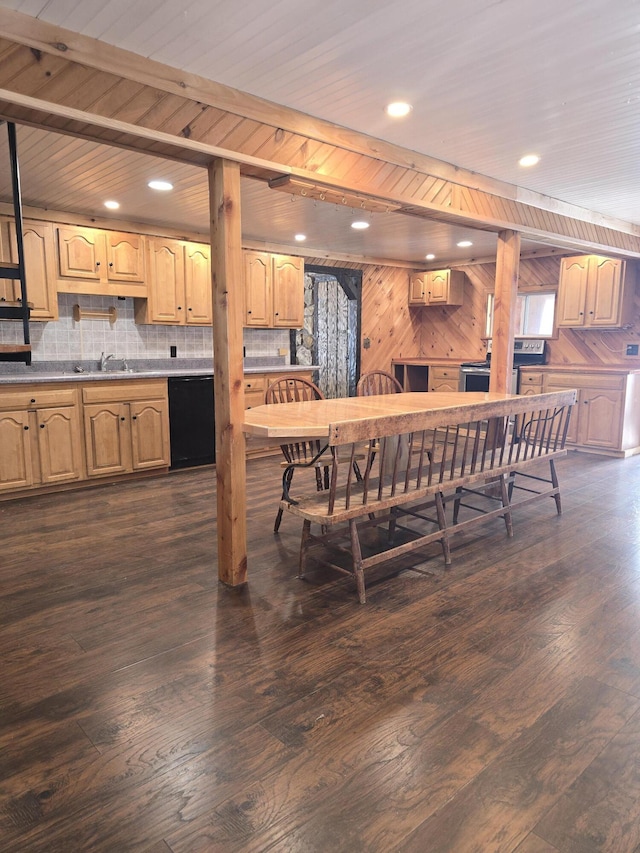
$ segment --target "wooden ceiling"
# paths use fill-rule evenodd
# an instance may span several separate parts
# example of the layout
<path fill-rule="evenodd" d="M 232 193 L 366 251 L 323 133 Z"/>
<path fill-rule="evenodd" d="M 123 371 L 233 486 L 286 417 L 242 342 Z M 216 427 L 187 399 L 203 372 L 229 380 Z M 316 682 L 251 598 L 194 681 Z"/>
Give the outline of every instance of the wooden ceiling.
<path fill-rule="evenodd" d="M 228 0 L 163 3 L 81 0 L 0 0 L 0 6 L 21 12 L 318 117 L 478 173 L 527 188 L 517 193 L 522 200 L 539 193 L 634 223 L 640 222 L 635 144 L 640 99 L 635 4 L 621 0 L 614 4 L 591 0 L 565 8 L 547 0 L 519 0 L 518 4 L 454 0 L 446 4 L 424 0 L 364 0 L 360 2 L 315 4 L 291 0 L 237 4 Z M 141 155 L 23 129 L 19 138 L 26 200 L 35 205 L 104 213 L 101 207 L 108 184 L 110 197 L 119 192 L 122 216 L 207 231 L 206 179 L 200 169 L 166 161 L 179 189 L 169 200 L 148 199 L 148 190 L 136 186 L 153 161 Z M 419 262 L 428 251 L 448 261 L 493 254 L 496 234 L 399 214 L 371 214 L 368 232 L 351 231 L 352 209 L 280 195 L 246 178 L 243 183 L 243 230 L 245 239 L 291 245 L 293 232 L 305 231 L 310 250 Z M 395 124 L 383 114 L 384 103 L 395 98 L 409 99 L 414 108 L 409 118 Z M 517 164 L 518 157 L 533 150 L 542 156 L 539 166 L 525 173 Z M 459 250 L 454 244 L 463 238 L 473 240 L 473 249 Z"/>
<path fill-rule="evenodd" d="M 121 219 L 182 229 L 187 233 L 207 234 L 209 215 L 206 171 L 198 167 L 46 131 L 21 126 L 17 129 L 24 203 L 29 207 L 79 213 L 102 219 Z M 473 254 L 477 257 L 494 257 L 497 234 L 393 213 L 372 213 L 340 204 L 329 204 L 271 190 L 265 182 L 245 178 L 242 182 L 243 236 L 247 245 L 290 246 L 316 256 L 330 250 L 333 256 L 348 256 L 422 263 L 430 251 L 440 258 L 469 258 L 470 249 L 456 247 L 458 241 L 467 239 L 473 242 Z M 148 188 L 147 181 L 155 177 L 169 180 L 174 186 L 174 192 L 160 194 Z M 9 199 L 11 192 L 10 173 L 3 167 L 0 171 L 0 199 Z M 8 162 L 6 133 L 0 131 L 0 165 Z M 371 225 L 365 232 L 351 229 L 351 221 L 365 218 Z M 107 199 L 117 199 L 122 207 L 116 212 L 110 212 L 103 206 Z M 294 243 L 297 232 L 307 235 L 305 243 Z M 533 249 L 536 245 L 529 241 L 524 249 Z"/>

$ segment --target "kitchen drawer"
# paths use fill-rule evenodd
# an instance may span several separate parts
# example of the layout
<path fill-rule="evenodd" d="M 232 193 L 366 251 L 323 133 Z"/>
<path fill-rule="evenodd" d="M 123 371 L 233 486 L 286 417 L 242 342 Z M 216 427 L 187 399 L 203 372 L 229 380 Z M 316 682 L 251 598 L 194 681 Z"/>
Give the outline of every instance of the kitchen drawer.
<path fill-rule="evenodd" d="M 122 382 L 97 381 L 93 383 L 85 385 L 82 390 L 82 398 L 84 403 L 115 402 L 133 400 L 155 399 L 167 397 L 167 381 L 163 379 L 154 381 L 147 381 L 139 382 L 135 380 L 129 380 Z"/>
<path fill-rule="evenodd" d="M 67 406 L 75 405 L 77 401 L 76 388 L 54 389 L 47 389 L 33 386 L 27 389 L 18 390 L 14 388 L 10 390 L 0 389 L 0 408 L 4 410 L 19 410 Z"/>
<path fill-rule="evenodd" d="M 520 387 L 522 388 L 532 386 L 542 386 L 543 379 L 542 376 L 542 372 L 520 372 Z"/>
<path fill-rule="evenodd" d="M 262 392 L 264 403 L 264 393 L 266 389 L 267 382 L 266 381 L 266 376 L 257 374 L 257 375 L 246 376 L 244 380 L 244 388 L 245 394 L 256 392 Z"/>
<path fill-rule="evenodd" d="M 564 388 L 574 388 L 578 389 L 587 388 L 591 389 L 594 388 L 613 390 L 624 390 L 626 383 L 626 375 L 618 374 L 597 374 L 585 372 L 585 373 L 554 372 L 545 374 L 545 387 L 551 386 L 555 389 Z"/>
<path fill-rule="evenodd" d="M 245 392 L 244 402 L 245 404 L 245 409 L 252 408 L 264 404 L 265 400 L 264 395 L 264 391 L 252 389 Z"/>
<path fill-rule="evenodd" d="M 455 367 L 431 367 L 429 370 L 430 380 L 435 381 L 449 380 L 458 382 L 459 374 L 459 368 Z"/>

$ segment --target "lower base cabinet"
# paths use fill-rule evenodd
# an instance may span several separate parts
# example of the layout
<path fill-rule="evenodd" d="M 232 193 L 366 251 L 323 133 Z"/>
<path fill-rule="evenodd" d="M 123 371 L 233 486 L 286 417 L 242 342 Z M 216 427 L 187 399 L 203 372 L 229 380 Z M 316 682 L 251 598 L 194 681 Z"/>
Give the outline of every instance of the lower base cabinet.
<path fill-rule="evenodd" d="M 576 405 L 572 409 L 567 443 L 583 451 L 604 453 L 619 456 L 627 456 L 640 452 L 640 375 L 626 372 L 610 372 L 602 374 L 550 372 L 544 375 L 543 388 L 545 392 L 575 388 L 578 392 Z"/>
<path fill-rule="evenodd" d="M 168 393 L 166 379 L 100 379 L 92 381 L 57 383 L 16 384 L 0 388 L 0 495 L 20 496 L 36 489 L 157 469 L 169 469 L 171 462 Z M 245 378 L 245 408 L 263 404 L 269 383 L 290 373 L 283 371 L 279 373 L 247 374 Z M 279 451 L 279 445 L 256 437 L 247 437 L 247 455 L 251 457 Z M 295 373 L 311 381 L 312 371 Z"/>
<path fill-rule="evenodd" d="M 245 410 L 265 404 L 265 393 L 270 383 L 292 374 L 285 372 L 280 373 L 250 374 L 245 375 L 244 392 Z M 275 451 L 279 451 L 279 445 L 257 436 L 246 435 L 246 452 L 248 457 L 262 456 Z M 294 375 L 312 382 L 312 372 L 298 371 Z"/>
<path fill-rule="evenodd" d="M 21 384 L 0 388 L 0 495 L 13 493 L 18 494 L 41 488 L 75 483 L 95 478 L 169 467 L 170 461 L 167 383 L 165 379 L 143 380 L 130 379 L 125 381 L 103 380 L 79 383 Z"/>
<path fill-rule="evenodd" d="M 459 367 L 431 367 L 429 370 L 429 392 L 457 392 L 459 379 Z"/>
<path fill-rule="evenodd" d="M 391 372 L 403 387 L 405 392 L 441 392 L 458 391 L 460 362 L 434 364 L 425 359 L 409 359 L 405 361 L 400 360 L 392 360 Z"/>
<path fill-rule="evenodd" d="M 129 380 L 125 382 L 97 382 L 82 389 L 83 413 L 88 477 L 109 476 L 156 468 L 169 467 L 170 461 L 169 423 L 166 381 L 141 381 Z"/>
<path fill-rule="evenodd" d="M 3 388 L 0 394 L 0 492 L 32 488 L 76 481 L 84 477 L 81 449 L 79 408 L 76 389 L 28 386 L 17 390 Z"/>

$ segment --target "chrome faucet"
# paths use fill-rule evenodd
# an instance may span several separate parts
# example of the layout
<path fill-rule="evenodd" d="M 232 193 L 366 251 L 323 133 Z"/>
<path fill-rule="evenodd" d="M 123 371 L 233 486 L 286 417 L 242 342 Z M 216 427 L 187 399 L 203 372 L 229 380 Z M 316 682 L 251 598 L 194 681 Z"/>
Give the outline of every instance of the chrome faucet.
<path fill-rule="evenodd" d="M 102 351 L 100 361 L 100 371 L 106 371 L 107 367 L 107 361 L 114 358 L 114 354 L 109 354 L 107 355 Z"/>

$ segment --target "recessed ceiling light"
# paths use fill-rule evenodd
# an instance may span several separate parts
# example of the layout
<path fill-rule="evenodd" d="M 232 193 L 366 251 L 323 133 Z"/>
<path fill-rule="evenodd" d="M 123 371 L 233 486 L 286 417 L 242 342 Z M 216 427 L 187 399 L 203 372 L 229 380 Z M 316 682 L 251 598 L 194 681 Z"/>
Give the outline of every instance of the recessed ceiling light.
<path fill-rule="evenodd" d="M 474 244 L 470 241 L 468 240 L 464 240 L 457 243 L 457 246 L 463 248 L 469 247 L 473 245 Z"/>
<path fill-rule="evenodd" d="M 370 227 L 370 223 L 366 221 L 355 221 L 351 223 L 351 228 L 358 230 L 364 230 Z"/>
<path fill-rule="evenodd" d="M 435 259 L 435 254 L 431 253 L 430 253 L 425 256 L 427 261 L 428 260 L 430 261 Z"/>
<path fill-rule="evenodd" d="M 152 180 L 148 182 L 148 186 L 154 190 L 163 191 L 169 191 L 173 189 L 173 186 L 170 182 L 162 180 Z"/>
<path fill-rule="evenodd" d="M 104 202 L 104 206 L 109 209 L 114 210 L 118 209 L 120 206 L 119 202 L 118 202 L 114 200 L 108 200 Z"/>
<path fill-rule="evenodd" d="M 395 118 L 404 117 L 410 113 L 412 109 L 411 105 L 405 102 L 394 102 L 387 105 L 385 109 L 388 115 Z"/>
<path fill-rule="evenodd" d="M 538 155 L 533 154 L 529 154 L 522 157 L 519 161 L 519 165 L 523 167 L 530 167 L 535 165 L 539 162 L 540 158 Z"/>
<path fill-rule="evenodd" d="M 299 242 L 302 242 L 306 240 L 306 235 L 301 233 L 295 235 L 294 239 Z"/>

